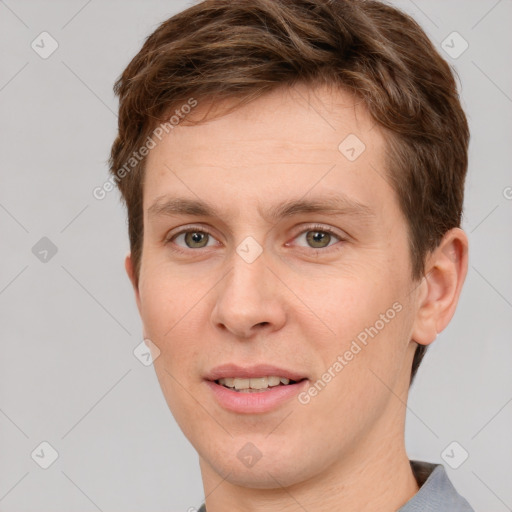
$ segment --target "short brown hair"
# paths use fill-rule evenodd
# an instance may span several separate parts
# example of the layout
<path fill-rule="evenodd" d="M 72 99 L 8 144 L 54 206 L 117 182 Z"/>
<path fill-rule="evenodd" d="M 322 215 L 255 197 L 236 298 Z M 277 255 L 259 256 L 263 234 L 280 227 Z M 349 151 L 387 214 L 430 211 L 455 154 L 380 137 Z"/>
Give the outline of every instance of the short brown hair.
<path fill-rule="evenodd" d="M 351 0 L 205 0 L 177 14 L 161 24 L 146 40 L 142 48 L 115 83 L 114 90 L 119 97 L 119 131 L 111 150 L 109 166 L 127 207 L 130 244 L 136 277 L 139 275 L 143 240 L 143 183 L 145 158 L 139 160 L 129 172 L 118 173 L 160 122 L 165 122 L 166 114 L 193 97 L 211 102 L 238 99 L 235 108 L 279 87 L 303 83 L 310 85 L 321 83 L 333 84 L 353 93 L 363 101 L 373 118 L 384 130 L 390 150 L 386 163 L 387 172 L 407 223 L 414 280 L 423 277 L 425 256 L 437 246 L 446 232 L 461 223 L 469 137 L 468 124 L 460 103 L 453 71 L 436 50 L 422 29 L 411 17 L 392 7 L 377 1 Z M 426 346 L 417 345 L 412 368 L 411 383 L 426 350 Z"/>

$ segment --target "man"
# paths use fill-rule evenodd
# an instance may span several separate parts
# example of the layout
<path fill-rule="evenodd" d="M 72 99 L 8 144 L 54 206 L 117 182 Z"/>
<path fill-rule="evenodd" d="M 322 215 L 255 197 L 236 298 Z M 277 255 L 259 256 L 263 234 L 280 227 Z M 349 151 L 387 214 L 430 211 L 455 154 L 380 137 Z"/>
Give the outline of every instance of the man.
<path fill-rule="evenodd" d="M 468 503 L 455 491 L 442 466 L 407 459 L 404 436 L 407 392 L 425 351 L 452 319 L 467 271 L 467 237 L 460 228 L 469 134 L 450 67 L 437 53 L 420 27 L 406 15 L 380 2 L 337 0 L 216 0 L 199 3 L 167 20 L 150 36 L 114 86 L 120 99 L 119 133 L 111 152 L 110 169 L 127 205 L 131 251 L 125 262 L 164 396 L 178 424 L 198 452 L 206 501 L 199 510 L 211 512 L 236 511 L 472 511 Z"/>

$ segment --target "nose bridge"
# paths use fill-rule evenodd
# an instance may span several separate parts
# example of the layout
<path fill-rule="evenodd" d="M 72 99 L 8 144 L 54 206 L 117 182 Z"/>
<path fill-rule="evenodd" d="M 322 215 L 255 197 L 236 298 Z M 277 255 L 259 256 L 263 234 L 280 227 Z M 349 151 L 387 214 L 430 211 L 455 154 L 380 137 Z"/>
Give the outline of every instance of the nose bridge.
<path fill-rule="evenodd" d="M 240 337 L 248 337 L 263 325 L 270 329 L 278 329 L 284 321 L 284 310 L 277 290 L 271 281 L 276 278 L 267 267 L 269 263 L 268 256 L 254 239 L 247 237 L 233 252 L 229 262 L 230 270 L 218 290 L 218 297 L 212 315 L 212 320 L 215 325 L 223 327 Z"/>
<path fill-rule="evenodd" d="M 259 255 L 256 254 L 255 248 L 246 242 L 242 242 L 233 254 L 230 263 L 232 269 L 228 276 L 228 284 L 227 288 L 229 293 L 234 293 L 237 297 L 244 298 L 251 300 L 251 297 L 263 299 L 265 294 L 265 290 L 269 284 L 267 280 L 269 272 L 267 266 L 268 255 L 261 251 Z"/>

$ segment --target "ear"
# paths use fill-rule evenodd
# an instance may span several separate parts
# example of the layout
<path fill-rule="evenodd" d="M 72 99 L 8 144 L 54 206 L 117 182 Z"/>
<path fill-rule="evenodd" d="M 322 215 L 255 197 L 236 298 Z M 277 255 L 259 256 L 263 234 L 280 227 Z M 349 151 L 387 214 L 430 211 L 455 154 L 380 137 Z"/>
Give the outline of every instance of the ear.
<path fill-rule="evenodd" d="M 135 272 L 134 263 L 130 252 L 125 258 L 125 269 L 128 276 L 132 284 L 133 289 L 135 294 L 135 298 L 139 312 L 141 312 L 140 300 L 139 287 L 138 279 Z"/>
<path fill-rule="evenodd" d="M 413 340 L 422 345 L 428 345 L 436 339 L 438 333 L 443 331 L 453 317 L 467 272 L 468 264 L 468 241 L 467 236 L 461 228 L 453 228 L 446 233 L 438 247 L 428 256 L 425 268 L 426 273 L 419 287 L 418 298 L 418 306 L 411 336 Z"/>

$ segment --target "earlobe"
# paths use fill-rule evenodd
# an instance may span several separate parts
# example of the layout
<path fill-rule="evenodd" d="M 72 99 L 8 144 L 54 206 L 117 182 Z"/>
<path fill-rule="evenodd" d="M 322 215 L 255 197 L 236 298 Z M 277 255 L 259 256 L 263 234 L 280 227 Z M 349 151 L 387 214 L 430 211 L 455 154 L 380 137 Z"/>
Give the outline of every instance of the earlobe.
<path fill-rule="evenodd" d="M 130 252 L 125 258 L 125 269 L 128 276 L 132 285 L 135 295 L 137 306 L 140 313 L 140 303 L 139 286 L 138 279 L 135 272 L 134 263 Z"/>
<path fill-rule="evenodd" d="M 419 287 L 417 308 L 413 331 L 411 336 L 413 340 L 422 345 L 427 345 L 433 342 L 437 336 L 448 324 L 453 317 L 467 272 L 468 262 L 468 241 L 467 236 L 461 228 L 454 228 L 446 233 L 438 247 L 428 256 L 425 269 L 426 273 Z"/>

